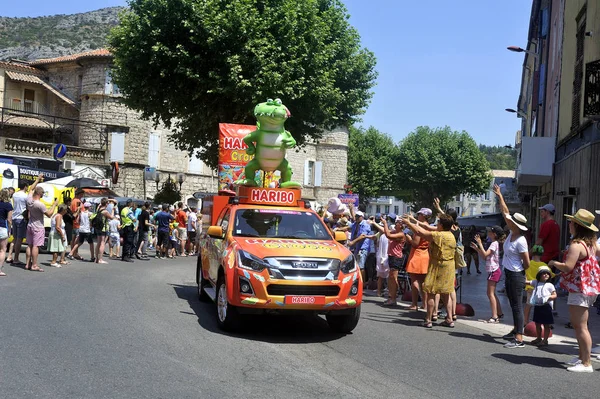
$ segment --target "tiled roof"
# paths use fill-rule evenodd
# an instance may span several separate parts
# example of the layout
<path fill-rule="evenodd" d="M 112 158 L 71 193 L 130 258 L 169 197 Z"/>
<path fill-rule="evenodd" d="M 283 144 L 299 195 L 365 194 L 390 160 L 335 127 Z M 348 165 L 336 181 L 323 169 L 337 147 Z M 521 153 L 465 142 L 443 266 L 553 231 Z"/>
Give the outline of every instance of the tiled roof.
<path fill-rule="evenodd" d="M 0 61 L 0 68 L 8 69 L 12 70 L 25 72 L 32 73 L 38 75 L 43 75 L 44 72 L 42 70 L 29 66 L 14 62 L 2 61 Z"/>
<path fill-rule="evenodd" d="M 72 62 L 87 58 L 98 58 L 96 57 L 105 58 L 112 58 L 112 54 L 106 49 L 99 49 L 91 51 L 54 58 L 45 59 L 41 59 L 30 62 L 30 65 L 34 66 L 41 65 L 45 65 L 55 63 Z"/>
<path fill-rule="evenodd" d="M 8 78 L 15 81 L 25 82 L 30 83 L 37 84 L 41 85 L 58 97 L 68 104 L 72 106 L 76 106 L 75 102 L 59 90 L 47 82 L 34 75 L 21 73 L 10 71 L 6 71 L 5 73 Z"/>
<path fill-rule="evenodd" d="M 20 116 L 9 116 L 5 118 L 4 123 L 7 125 L 17 126 L 30 127 L 41 129 L 52 129 L 52 126 L 47 122 L 40 119 L 34 117 Z"/>

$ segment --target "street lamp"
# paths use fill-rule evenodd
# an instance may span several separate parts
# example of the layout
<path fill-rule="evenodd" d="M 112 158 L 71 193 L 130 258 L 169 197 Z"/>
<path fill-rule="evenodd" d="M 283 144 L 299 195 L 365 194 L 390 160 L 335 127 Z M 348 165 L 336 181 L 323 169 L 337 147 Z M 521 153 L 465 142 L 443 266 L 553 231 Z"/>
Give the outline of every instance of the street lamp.
<path fill-rule="evenodd" d="M 518 46 L 509 46 L 506 48 L 510 51 L 515 52 L 520 52 L 518 53 L 524 52 L 537 58 L 538 56 L 538 54 L 529 50 L 524 49 Z"/>
<path fill-rule="evenodd" d="M 505 111 L 511 113 L 515 113 L 519 116 L 518 117 L 526 119 L 527 117 L 527 116 L 524 112 L 510 108 L 506 108 Z"/>
<path fill-rule="evenodd" d="M 185 174 L 183 173 L 178 173 L 177 176 L 177 181 L 179 184 L 179 191 L 181 191 L 181 187 L 185 180 Z"/>
<path fill-rule="evenodd" d="M 154 175 L 154 180 L 156 184 L 156 189 L 158 192 L 158 186 L 160 182 L 160 174 L 157 170 Z"/>

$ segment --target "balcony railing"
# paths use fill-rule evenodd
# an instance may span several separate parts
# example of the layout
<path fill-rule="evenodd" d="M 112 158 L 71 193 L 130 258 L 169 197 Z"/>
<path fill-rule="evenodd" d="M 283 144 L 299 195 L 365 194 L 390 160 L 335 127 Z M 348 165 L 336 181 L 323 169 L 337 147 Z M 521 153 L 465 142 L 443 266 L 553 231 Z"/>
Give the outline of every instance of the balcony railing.
<path fill-rule="evenodd" d="M 19 156 L 36 157 L 43 157 L 52 158 L 52 151 L 53 143 L 45 143 L 26 140 L 0 137 L 0 153 Z M 79 163 L 101 165 L 106 164 L 106 151 L 104 150 L 86 148 L 73 146 L 69 146 L 67 152 L 66 159 L 73 160 Z"/>
<path fill-rule="evenodd" d="M 10 98 L 6 106 L 9 110 L 14 111 L 19 111 L 28 113 L 43 114 L 48 114 L 47 110 L 43 105 L 36 101 L 19 99 L 17 98 Z"/>
<path fill-rule="evenodd" d="M 585 87 L 584 110 L 584 117 L 600 116 L 600 59 L 586 64 L 585 73 Z"/>

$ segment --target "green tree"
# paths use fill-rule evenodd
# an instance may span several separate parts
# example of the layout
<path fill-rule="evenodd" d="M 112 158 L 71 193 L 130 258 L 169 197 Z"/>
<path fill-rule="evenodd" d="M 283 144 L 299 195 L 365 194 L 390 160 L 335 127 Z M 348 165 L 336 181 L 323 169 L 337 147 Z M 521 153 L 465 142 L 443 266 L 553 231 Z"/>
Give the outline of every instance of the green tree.
<path fill-rule="evenodd" d="M 419 127 L 399 143 L 399 160 L 396 167 L 400 188 L 411 191 L 411 195 L 400 195 L 401 198 L 414 203 L 417 207 L 424 206 L 431 206 L 435 197 L 439 197 L 442 204 L 446 202 L 459 193 L 482 194 L 488 190 L 492 179 L 488 162 L 468 133 L 452 131 L 449 127 L 432 129 L 426 126 Z"/>
<path fill-rule="evenodd" d="M 511 147 L 499 146 L 493 146 L 479 145 L 479 149 L 484 154 L 490 165 L 490 169 L 508 170 L 512 170 L 516 169 L 517 151 Z"/>
<path fill-rule="evenodd" d="M 173 204 L 181 200 L 181 194 L 177 187 L 175 180 L 169 178 L 162 186 L 155 196 L 153 200 L 154 204 Z"/>
<path fill-rule="evenodd" d="M 385 191 L 393 190 L 395 168 L 398 161 L 398 149 L 391 137 L 370 126 L 367 130 L 350 127 L 347 170 L 348 170 L 348 181 L 352 186 L 352 192 L 359 194 L 361 203 L 366 204 L 369 197 L 374 197 Z"/>
<path fill-rule="evenodd" d="M 301 146 L 309 138 L 319 138 L 323 130 L 353 123 L 364 111 L 371 97 L 376 76 L 374 54 L 361 47 L 359 34 L 348 22 L 348 13 L 339 0 L 130 0 L 130 10 L 120 15 L 121 24 L 112 31 L 109 41 L 115 64 L 113 76 L 125 97 L 125 103 L 156 123 L 161 122 L 175 130 L 170 140 L 180 149 L 190 151 L 201 148 L 195 153 L 210 166 L 215 168 L 218 158 L 218 122 L 255 124 L 252 112 L 254 104 L 279 97 L 294 115 L 285 125 Z"/>

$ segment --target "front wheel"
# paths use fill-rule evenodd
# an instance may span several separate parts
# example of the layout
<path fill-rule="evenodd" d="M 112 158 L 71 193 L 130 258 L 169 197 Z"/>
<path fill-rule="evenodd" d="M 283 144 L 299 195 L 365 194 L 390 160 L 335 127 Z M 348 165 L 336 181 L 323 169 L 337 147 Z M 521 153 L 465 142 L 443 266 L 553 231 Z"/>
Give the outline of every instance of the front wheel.
<path fill-rule="evenodd" d="M 217 296 L 216 300 L 217 310 L 217 322 L 220 329 L 227 331 L 233 331 L 239 328 L 240 324 L 240 316 L 236 307 L 231 305 L 228 301 L 226 284 L 224 276 L 220 275 L 217 282 Z"/>
<path fill-rule="evenodd" d="M 360 305 L 352 309 L 350 313 L 339 315 L 334 314 L 330 314 L 326 315 L 326 319 L 331 330 L 338 333 L 350 333 L 357 325 L 360 318 L 361 309 L 361 305 Z"/>

